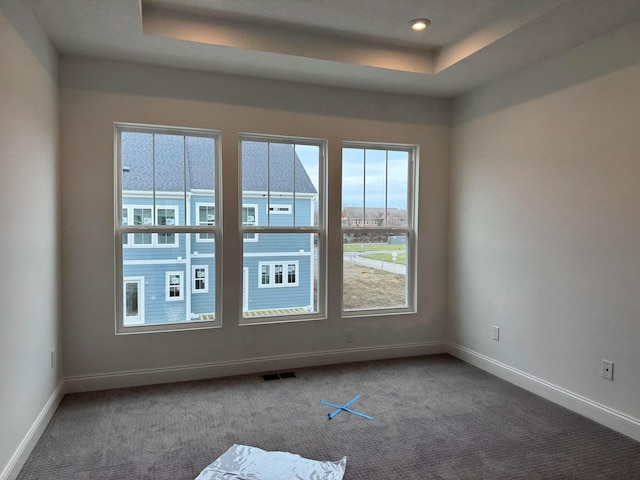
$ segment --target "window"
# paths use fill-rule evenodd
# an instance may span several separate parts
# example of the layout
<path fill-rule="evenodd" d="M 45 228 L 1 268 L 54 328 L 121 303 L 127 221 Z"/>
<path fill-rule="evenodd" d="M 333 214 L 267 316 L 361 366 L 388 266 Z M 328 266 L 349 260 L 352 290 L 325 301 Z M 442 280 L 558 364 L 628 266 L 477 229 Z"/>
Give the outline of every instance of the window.
<path fill-rule="evenodd" d="M 117 334 L 214 327 L 221 324 L 218 312 L 220 292 L 215 279 L 219 274 L 220 242 L 216 242 L 221 226 L 216 222 L 214 205 L 220 206 L 218 132 L 203 130 L 116 124 L 116 202 L 115 229 L 117 265 L 116 302 Z"/>
<path fill-rule="evenodd" d="M 276 262 L 259 262 L 259 268 L 261 273 L 259 285 L 260 288 L 273 287 L 293 287 L 298 286 L 297 277 L 298 265 L 298 261 L 280 263 Z"/>
<path fill-rule="evenodd" d="M 242 211 L 238 222 L 243 238 L 244 303 L 242 323 L 256 323 L 274 321 L 321 318 L 325 315 L 324 296 L 325 223 L 324 214 L 324 171 L 325 143 L 319 140 L 243 135 L 240 140 Z"/>
<path fill-rule="evenodd" d="M 242 226 L 253 226 L 257 225 L 257 217 L 256 213 L 257 207 L 256 205 L 243 205 L 242 210 Z M 257 234 L 253 233 L 244 233 L 242 238 L 246 241 L 258 241 Z"/>
<path fill-rule="evenodd" d="M 133 215 L 134 225 L 143 226 L 152 226 L 152 208 L 133 208 Z M 134 245 L 152 245 L 152 235 L 149 233 L 137 233 L 133 235 L 134 239 Z"/>
<path fill-rule="evenodd" d="M 135 233 L 133 236 L 133 244 L 128 241 L 128 235 L 123 235 L 123 244 L 128 246 L 135 247 L 161 246 L 166 247 L 178 247 L 177 238 L 175 234 L 160 233 L 156 234 L 146 233 Z M 140 206 L 122 206 L 122 225 L 129 225 L 130 212 L 133 219 L 133 225 L 146 226 L 152 226 L 152 208 Z M 156 210 L 156 225 L 165 225 L 172 226 L 177 225 L 178 207 L 158 207 Z"/>
<path fill-rule="evenodd" d="M 177 207 L 172 207 L 170 208 L 164 207 L 156 209 L 156 225 L 172 226 L 177 225 Z M 176 237 L 175 233 L 157 233 L 157 245 L 165 245 L 176 246 Z"/>
<path fill-rule="evenodd" d="M 166 301 L 178 301 L 184 299 L 183 292 L 183 272 L 166 272 Z"/>
<path fill-rule="evenodd" d="M 203 204 L 199 203 L 196 204 L 198 219 L 198 225 L 203 226 L 215 226 L 215 206 L 212 204 Z M 196 241 L 201 242 L 212 242 L 215 235 L 210 233 L 198 233 Z"/>
<path fill-rule="evenodd" d="M 204 265 L 205 266 L 192 266 L 192 293 L 208 293 L 208 266 Z"/>
<path fill-rule="evenodd" d="M 414 196 L 416 176 L 415 171 L 416 146 L 390 146 L 374 144 L 345 143 L 343 147 L 342 170 L 342 223 L 343 245 L 343 314 L 348 315 L 377 314 L 395 312 L 415 312 L 414 287 L 415 232 L 413 221 L 415 210 Z"/>

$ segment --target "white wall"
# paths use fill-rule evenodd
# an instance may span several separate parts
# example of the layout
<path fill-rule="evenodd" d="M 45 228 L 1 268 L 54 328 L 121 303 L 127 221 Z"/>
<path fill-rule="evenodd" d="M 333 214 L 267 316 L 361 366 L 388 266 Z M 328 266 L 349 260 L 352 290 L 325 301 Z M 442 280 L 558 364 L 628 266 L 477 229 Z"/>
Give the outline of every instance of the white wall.
<path fill-rule="evenodd" d="M 632 418 L 640 419 L 640 190 L 640 24 L 635 24 L 490 84 L 455 101 L 452 158 L 450 264 L 450 340 L 460 346 Z M 600 377 L 602 358 L 615 362 L 615 378 L 612 383 Z M 500 342 L 491 341 L 490 326 L 500 326 Z"/>
<path fill-rule="evenodd" d="M 15 474 L 29 449 L 29 439 L 37 439 L 39 428 L 44 426 L 49 412 L 45 407 L 51 399 L 55 405 L 55 393 L 62 376 L 59 368 L 50 368 L 50 350 L 59 351 L 59 263 L 57 173 L 57 57 L 29 9 L 21 1 L 2 1 L 0 5 L 0 144 L 0 244 L 3 284 L 0 290 L 0 470 L 0 479 Z M 42 412 L 45 423 L 36 421 Z"/>
<path fill-rule="evenodd" d="M 115 386 L 246 371 L 261 371 L 283 365 L 287 366 L 443 351 L 445 339 L 446 211 L 450 130 L 449 126 L 450 102 L 301 85 L 172 69 L 68 57 L 61 60 L 60 70 L 61 172 L 64 341 L 64 366 L 70 390 Z M 223 314 L 222 329 L 114 336 L 114 176 L 113 122 L 131 122 L 222 130 L 225 218 L 237 218 L 237 139 L 240 132 L 316 137 L 329 140 L 329 209 L 333 214 L 328 248 L 334 253 L 329 265 L 328 320 L 238 327 L 237 313 L 241 308 L 241 239 L 231 227 L 226 229 L 224 243 Z M 341 144 L 343 140 L 415 143 L 421 146 L 420 183 L 418 314 L 340 319 L 338 275 L 341 269 L 339 181 Z M 356 328 L 356 344 L 346 345 L 346 328 Z"/>

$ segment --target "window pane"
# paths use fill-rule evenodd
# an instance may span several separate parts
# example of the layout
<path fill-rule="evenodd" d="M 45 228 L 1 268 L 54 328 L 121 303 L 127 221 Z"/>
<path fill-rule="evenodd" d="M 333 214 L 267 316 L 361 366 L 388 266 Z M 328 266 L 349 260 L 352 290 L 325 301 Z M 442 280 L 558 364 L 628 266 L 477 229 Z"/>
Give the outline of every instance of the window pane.
<path fill-rule="evenodd" d="M 409 151 L 378 149 L 343 148 L 343 177 L 342 196 L 343 200 L 342 221 L 342 228 L 381 227 L 405 227 L 410 226 L 408 222 L 409 188 L 409 162 L 410 156 Z"/>
<path fill-rule="evenodd" d="M 203 245 L 187 240 L 188 234 L 171 234 L 176 236 L 176 243 L 183 247 L 169 248 L 159 245 L 154 245 L 144 248 L 123 248 L 123 277 L 140 279 L 139 284 L 125 283 L 124 290 L 124 301 L 126 309 L 138 308 L 141 315 L 138 322 L 124 322 L 125 326 L 130 325 L 144 325 L 182 323 L 203 320 L 213 320 L 215 316 L 215 261 L 212 244 L 210 253 L 203 250 Z M 184 255 L 184 245 L 192 245 L 191 255 Z M 139 294 L 135 300 L 132 295 L 137 287 Z M 194 250 L 195 245 L 200 250 Z"/>
<path fill-rule="evenodd" d="M 157 198 L 161 198 L 169 193 L 178 201 L 184 203 L 185 187 L 189 188 L 185 183 L 185 139 L 184 135 L 154 134 L 154 184 Z M 175 196 L 180 193 L 180 197 Z"/>
<path fill-rule="evenodd" d="M 373 234 L 344 234 L 343 239 L 343 310 L 349 310 L 406 307 L 408 303 L 407 280 L 407 235 Z"/>
<path fill-rule="evenodd" d="M 214 226 L 216 221 L 215 214 L 215 161 L 216 149 L 215 140 L 211 138 L 187 136 L 186 140 L 187 158 L 186 162 L 187 168 L 187 188 L 191 193 L 191 206 L 190 225 L 209 225 Z M 204 217 L 197 211 L 197 205 L 209 205 L 205 207 Z M 205 238 L 210 239 L 209 234 L 203 234 Z"/>
<path fill-rule="evenodd" d="M 153 135 L 149 133 L 125 132 L 121 133 L 122 171 L 122 176 L 121 180 L 123 196 L 122 195 L 123 205 L 129 204 L 125 200 L 129 196 L 124 192 L 149 192 L 150 195 L 153 190 Z"/>
<path fill-rule="evenodd" d="M 300 226 L 319 226 L 319 221 L 318 198 L 317 194 L 320 190 L 319 180 L 320 174 L 320 147 L 316 145 L 294 145 L 297 158 L 296 169 L 296 185 L 295 220 L 294 224 Z M 310 207 L 306 198 L 311 193 L 313 197 L 313 201 Z M 304 172 L 300 171 L 300 164 L 304 168 Z"/>
<path fill-rule="evenodd" d="M 270 265 L 261 265 L 261 284 L 264 285 L 269 285 L 270 283 Z"/>
<path fill-rule="evenodd" d="M 126 294 L 126 316 L 138 316 L 138 304 L 139 300 L 138 295 L 138 282 L 127 282 L 125 296 Z"/>
<path fill-rule="evenodd" d="M 409 153 L 405 151 L 389 151 L 389 159 L 387 189 L 387 201 L 388 207 L 387 226 L 394 227 L 408 227 L 407 207 L 409 204 Z"/>
<path fill-rule="evenodd" d="M 243 140 L 241 144 L 242 152 L 242 177 L 243 203 L 258 202 L 259 210 L 257 214 L 260 219 L 260 225 L 279 226 L 303 226 L 318 225 L 318 208 L 317 195 L 319 186 L 320 164 L 320 147 L 276 142 Z"/>
<path fill-rule="evenodd" d="M 343 165 L 342 172 L 342 192 L 343 218 L 347 224 L 343 226 L 356 227 L 364 226 L 364 169 L 365 165 L 364 158 L 364 149 L 344 148 L 342 161 Z"/>
<path fill-rule="evenodd" d="M 385 217 L 387 176 L 386 173 L 386 151 L 367 149 L 365 152 L 365 191 L 364 203 L 365 207 L 364 218 L 364 226 L 368 227 L 383 226 Z"/>
<path fill-rule="evenodd" d="M 270 316 L 287 316 L 318 312 L 318 295 L 317 234 L 305 234 L 260 233 L 259 242 L 253 243 L 249 242 L 244 244 L 244 276 L 243 301 L 245 318 L 252 318 Z"/>

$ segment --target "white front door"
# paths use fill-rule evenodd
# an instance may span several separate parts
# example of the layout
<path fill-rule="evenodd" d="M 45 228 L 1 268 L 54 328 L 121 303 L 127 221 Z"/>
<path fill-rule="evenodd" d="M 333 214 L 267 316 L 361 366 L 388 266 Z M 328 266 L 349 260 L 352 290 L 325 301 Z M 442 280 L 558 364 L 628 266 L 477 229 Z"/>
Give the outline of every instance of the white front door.
<path fill-rule="evenodd" d="M 124 296 L 123 294 L 124 301 L 124 317 L 123 325 L 126 326 L 139 325 L 144 324 L 144 277 L 128 277 L 124 279 Z"/>

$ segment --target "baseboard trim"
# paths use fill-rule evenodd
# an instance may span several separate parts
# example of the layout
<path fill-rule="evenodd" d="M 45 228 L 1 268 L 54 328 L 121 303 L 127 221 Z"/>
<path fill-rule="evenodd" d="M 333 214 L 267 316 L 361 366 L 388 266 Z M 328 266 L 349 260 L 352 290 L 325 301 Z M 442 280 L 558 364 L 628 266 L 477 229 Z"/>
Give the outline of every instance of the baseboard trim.
<path fill-rule="evenodd" d="M 51 395 L 43 408 L 3 470 L 0 474 L 0 480 L 15 480 L 54 414 L 64 395 L 64 381 L 61 381 L 57 386 Z"/>
<path fill-rule="evenodd" d="M 563 388 L 517 369 L 458 344 L 448 342 L 448 353 L 466 362 L 553 402 L 627 436 L 640 442 L 640 420 L 617 411 Z"/>
<path fill-rule="evenodd" d="M 70 393 L 185 381 L 245 374 L 250 374 L 283 369 L 290 369 L 333 364 L 444 353 L 447 351 L 447 343 L 443 341 L 436 341 L 394 345 L 378 346 L 274 356 L 182 366 L 119 372 L 102 374 L 66 377 L 65 382 L 65 392 Z"/>

